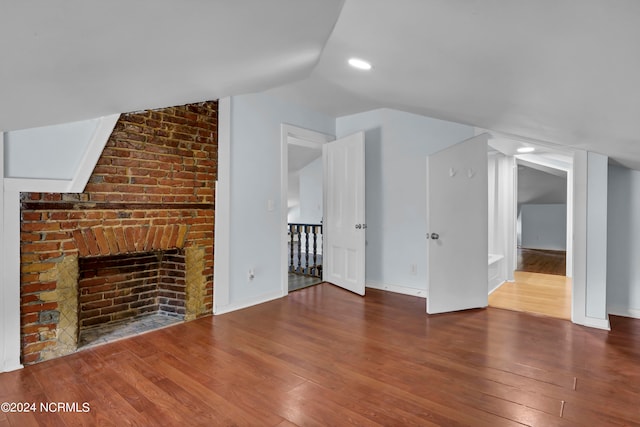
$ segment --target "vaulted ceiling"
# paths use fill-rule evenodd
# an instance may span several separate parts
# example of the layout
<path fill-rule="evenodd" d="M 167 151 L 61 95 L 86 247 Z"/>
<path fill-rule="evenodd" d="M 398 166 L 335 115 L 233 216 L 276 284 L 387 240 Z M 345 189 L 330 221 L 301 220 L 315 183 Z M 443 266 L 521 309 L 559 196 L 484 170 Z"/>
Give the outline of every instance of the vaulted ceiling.
<path fill-rule="evenodd" d="M 640 169 L 640 8 L 638 0 L 235 0 L 136 0 L 2 1 L 0 33 L 0 129 L 10 130 L 85 119 L 113 113 L 180 104 L 263 90 L 336 117 L 385 106 L 532 139 L 600 152 L 627 166 Z M 374 65 L 370 72 L 350 69 L 345 62 L 352 56 L 365 58 Z"/>

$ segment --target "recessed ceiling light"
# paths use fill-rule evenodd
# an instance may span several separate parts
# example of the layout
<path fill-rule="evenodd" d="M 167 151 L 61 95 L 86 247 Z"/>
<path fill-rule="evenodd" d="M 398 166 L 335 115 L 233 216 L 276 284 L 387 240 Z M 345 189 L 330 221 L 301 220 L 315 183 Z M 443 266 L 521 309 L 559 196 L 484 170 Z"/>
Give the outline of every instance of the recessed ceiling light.
<path fill-rule="evenodd" d="M 355 58 L 350 58 L 348 61 L 349 65 L 355 68 L 362 70 L 369 70 L 373 67 L 372 66 L 369 62 L 361 59 Z"/>
<path fill-rule="evenodd" d="M 521 147 L 517 149 L 518 154 L 519 153 L 530 153 L 536 150 L 535 149 L 534 147 Z"/>

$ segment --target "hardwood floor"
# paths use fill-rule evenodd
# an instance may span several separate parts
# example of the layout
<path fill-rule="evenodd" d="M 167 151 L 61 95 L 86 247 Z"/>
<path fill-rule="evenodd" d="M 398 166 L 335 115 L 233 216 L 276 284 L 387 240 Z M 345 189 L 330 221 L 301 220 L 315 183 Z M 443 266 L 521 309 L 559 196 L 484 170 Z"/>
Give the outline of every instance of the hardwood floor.
<path fill-rule="evenodd" d="M 425 314 L 424 299 L 369 289 L 363 298 L 325 283 L 291 293 L 288 297 L 220 316 L 209 317 L 108 344 L 9 373 L 0 374 L 0 402 L 88 402 L 89 413 L 0 413 L 0 426 L 140 425 L 189 426 L 230 425 L 267 426 L 343 426 L 348 425 L 425 426 L 442 425 L 507 426 L 513 425 L 576 426 L 640 425 L 640 321 L 612 316 L 612 332 L 584 328 L 565 321 L 492 308 L 430 316 Z"/>
<path fill-rule="evenodd" d="M 544 315 L 567 320 L 571 318 L 571 280 L 565 276 L 566 272 L 566 252 L 522 248 L 518 248 L 518 260 L 517 269 L 514 273 L 514 282 L 505 282 L 489 296 L 489 305 L 493 307 Z"/>
<path fill-rule="evenodd" d="M 489 305 L 493 307 L 538 314 L 569 320 L 571 316 L 571 279 L 564 276 L 547 274 L 531 273 L 519 271 L 514 271 L 514 282 L 505 282 L 489 296 Z"/>
<path fill-rule="evenodd" d="M 517 253 L 518 260 L 516 270 L 521 271 L 548 274 L 566 276 L 566 251 L 560 251 L 522 248 L 518 248 Z"/>

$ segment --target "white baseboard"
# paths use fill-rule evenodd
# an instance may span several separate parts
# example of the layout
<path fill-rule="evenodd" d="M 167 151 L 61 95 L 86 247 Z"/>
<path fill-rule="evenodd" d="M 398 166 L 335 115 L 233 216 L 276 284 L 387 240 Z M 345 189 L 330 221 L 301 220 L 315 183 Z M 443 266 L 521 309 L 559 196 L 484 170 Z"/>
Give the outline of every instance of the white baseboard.
<path fill-rule="evenodd" d="M 491 289 L 488 293 L 488 295 L 490 295 L 499 288 L 505 283 L 508 281 L 506 280 L 504 280 Z"/>
<path fill-rule="evenodd" d="M 370 288 L 398 293 L 408 295 L 426 298 L 427 293 L 426 289 L 421 289 L 409 287 L 398 285 L 386 284 L 374 282 L 367 282 L 366 287 Z"/>
<path fill-rule="evenodd" d="M 277 299 L 283 297 L 282 293 L 279 291 L 266 294 L 253 298 L 235 303 L 233 303 L 220 307 L 214 307 L 214 315 L 219 315 L 246 308 L 263 303 Z"/>
<path fill-rule="evenodd" d="M 609 314 L 633 318 L 640 319 L 640 309 L 635 309 L 627 307 L 614 306 L 612 307 L 608 307 Z"/>
<path fill-rule="evenodd" d="M 608 314 L 606 319 L 601 319 L 595 318 L 585 317 L 583 322 L 579 323 L 584 326 L 610 331 L 610 326 L 609 317 Z"/>
<path fill-rule="evenodd" d="M 6 361 L 2 367 L 2 371 L 0 371 L 1 372 L 9 372 L 21 369 L 23 369 L 23 365 L 18 362 L 13 362 L 13 363 Z"/>

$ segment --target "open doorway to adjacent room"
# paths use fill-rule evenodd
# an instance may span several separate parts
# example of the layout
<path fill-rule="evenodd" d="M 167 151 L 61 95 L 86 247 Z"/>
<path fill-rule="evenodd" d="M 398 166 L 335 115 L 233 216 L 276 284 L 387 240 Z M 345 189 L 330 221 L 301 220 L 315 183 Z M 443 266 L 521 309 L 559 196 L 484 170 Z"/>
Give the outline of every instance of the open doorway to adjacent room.
<path fill-rule="evenodd" d="M 322 282 L 323 264 L 323 167 L 322 148 L 323 142 L 299 135 L 288 134 L 286 138 L 287 208 L 287 219 L 286 232 L 287 244 L 286 248 L 287 288 L 289 292 L 317 284 Z"/>
<path fill-rule="evenodd" d="M 516 271 L 566 276 L 567 228 L 567 171 L 556 169 L 523 160 L 517 160 L 517 210 L 516 214 L 517 232 L 517 260 Z"/>
<path fill-rule="evenodd" d="M 550 147 L 503 139 L 493 142 L 489 156 L 490 190 L 490 253 L 489 266 L 490 275 L 489 302 L 490 306 L 566 319 L 571 319 L 572 286 L 571 282 L 572 262 L 572 193 L 573 179 L 571 155 Z"/>

